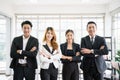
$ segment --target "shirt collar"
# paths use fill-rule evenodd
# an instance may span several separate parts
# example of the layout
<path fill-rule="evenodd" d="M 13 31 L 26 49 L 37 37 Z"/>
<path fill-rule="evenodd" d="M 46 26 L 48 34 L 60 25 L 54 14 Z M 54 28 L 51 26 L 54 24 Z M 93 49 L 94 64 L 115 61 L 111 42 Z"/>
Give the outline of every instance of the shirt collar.
<path fill-rule="evenodd" d="M 93 39 L 95 39 L 96 34 L 95 36 L 94 34 Z M 90 39 L 93 37 L 89 35 Z"/>
<path fill-rule="evenodd" d="M 30 37 L 30 36 L 27 38 L 24 37 L 24 35 L 23 35 L 23 39 L 29 39 Z"/>

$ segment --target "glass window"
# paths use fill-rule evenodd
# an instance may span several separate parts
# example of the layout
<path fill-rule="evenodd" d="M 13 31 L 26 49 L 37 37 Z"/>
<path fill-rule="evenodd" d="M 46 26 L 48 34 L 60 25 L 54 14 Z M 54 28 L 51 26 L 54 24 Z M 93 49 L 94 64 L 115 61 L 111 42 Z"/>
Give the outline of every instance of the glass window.
<path fill-rule="evenodd" d="M 113 20 L 112 18 L 113 22 L 112 20 L 113 24 L 112 31 L 115 38 L 115 51 L 120 50 L 120 12 L 117 13 L 113 15 Z"/>
<path fill-rule="evenodd" d="M 80 41 L 81 37 L 86 36 L 88 34 L 86 30 L 86 26 L 88 21 L 95 21 L 97 24 L 98 28 L 97 31 L 98 29 L 97 34 L 103 36 L 104 36 L 104 16 L 102 15 L 92 15 L 90 16 L 86 15 L 88 16 L 84 15 L 59 15 L 55 14 L 57 15 L 16 15 L 16 20 L 17 24 L 16 22 L 17 28 L 16 33 L 17 35 L 21 35 L 22 33 L 21 29 L 21 25 L 22 21 L 26 20 L 30 20 L 33 24 L 32 35 L 40 39 L 40 43 L 42 41 L 43 37 L 43 33 L 44 33 L 46 28 L 49 27 L 53 27 L 55 29 L 57 37 L 57 41 L 60 43 L 62 43 L 66 41 L 65 38 L 65 32 L 67 29 L 71 29 L 75 32 L 74 33 L 75 42 L 80 43 Z"/>
<path fill-rule="evenodd" d="M 10 40 L 7 35 L 10 34 L 6 32 L 10 30 L 7 30 L 10 28 L 7 28 L 11 26 L 10 25 L 8 21 L 7 17 L 6 17 L 2 15 L 0 15 L 0 70 L 5 70 L 6 68 L 6 64 L 7 60 L 6 62 L 7 58 L 6 60 L 7 52 L 8 52 L 7 49 L 8 44 L 6 44 L 10 42 L 6 42 Z"/>

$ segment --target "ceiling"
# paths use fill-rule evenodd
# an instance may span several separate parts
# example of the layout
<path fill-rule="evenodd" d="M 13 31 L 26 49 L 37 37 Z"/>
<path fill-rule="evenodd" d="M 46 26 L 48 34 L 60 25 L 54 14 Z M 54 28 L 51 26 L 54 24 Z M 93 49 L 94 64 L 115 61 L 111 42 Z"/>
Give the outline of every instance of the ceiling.
<path fill-rule="evenodd" d="M 101 4 L 99 5 L 104 5 L 108 4 L 112 1 L 115 1 L 113 0 L 0 0 L 1 3 L 1 1 L 9 3 L 13 5 L 84 5 L 88 4 L 86 5 L 90 4 L 88 5 L 92 4 L 93 6 L 93 4 L 97 5 Z"/>

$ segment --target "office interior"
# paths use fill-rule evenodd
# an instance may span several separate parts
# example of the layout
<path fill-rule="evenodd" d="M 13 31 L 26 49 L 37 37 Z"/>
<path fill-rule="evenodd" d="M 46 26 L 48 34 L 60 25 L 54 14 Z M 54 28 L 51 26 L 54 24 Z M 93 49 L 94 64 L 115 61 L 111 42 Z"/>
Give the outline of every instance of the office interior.
<path fill-rule="evenodd" d="M 120 50 L 120 0 L 0 0 L 0 80 L 13 80 L 13 70 L 9 68 L 10 62 L 11 62 L 10 53 L 10 49 L 12 41 L 14 37 L 22 35 L 21 23 L 26 20 L 30 20 L 33 24 L 32 32 L 31 35 L 32 35 L 39 39 L 39 43 L 41 44 L 42 42 L 45 30 L 48 27 L 53 27 L 55 30 L 57 37 L 57 42 L 60 44 L 65 42 L 66 41 L 65 36 L 65 31 L 68 29 L 72 29 L 74 32 L 74 41 L 79 44 L 80 44 L 81 38 L 87 35 L 86 26 L 88 21 L 95 21 L 97 24 L 97 35 L 99 35 L 105 37 L 108 46 L 110 50 L 108 55 L 104 56 L 110 59 L 106 61 L 108 68 L 105 72 L 104 76 L 107 78 L 104 80 L 120 80 L 119 75 L 113 67 L 112 66 L 110 62 L 115 61 L 115 57 L 118 50 Z M 38 63 L 38 68 L 36 71 L 36 80 L 40 80 L 40 74 L 39 76 L 40 68 L 39 52 L 37 57 Z M 62 80 L 61 69 L 62 71 L 62 63 L 60 63 L 58 78 L 58 80 Z M 83 80 L 82 70 L 80 68 L 80 80 Z"/>

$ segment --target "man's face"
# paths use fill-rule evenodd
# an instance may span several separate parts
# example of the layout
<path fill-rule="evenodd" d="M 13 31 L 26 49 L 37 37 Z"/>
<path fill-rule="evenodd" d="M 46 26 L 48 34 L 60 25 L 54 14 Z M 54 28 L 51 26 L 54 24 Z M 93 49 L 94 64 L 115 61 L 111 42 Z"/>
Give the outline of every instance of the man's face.
<path fill-rule="evenodd" d="M 94 36 L 96 33 L 96 25 L 94 24 L 88 24 L 87 29 L 88 32 L 90 36 Z"/>
<path fill-rule="evenodd" d="M 32 27 L 28 24 L 24 24 L 22 28 L 24 35 L 26 38 L 30 36 L 31 28 Z"/>

